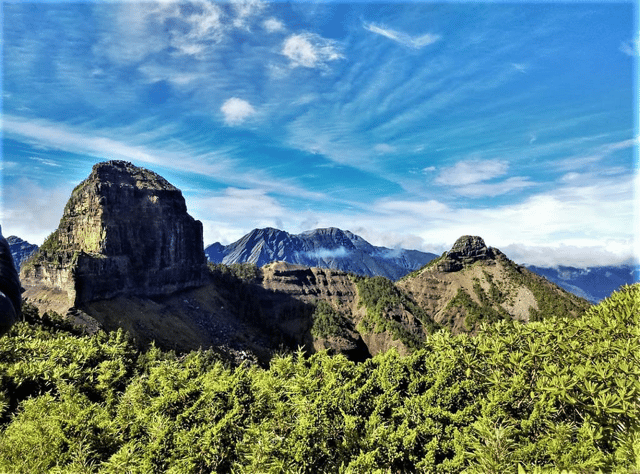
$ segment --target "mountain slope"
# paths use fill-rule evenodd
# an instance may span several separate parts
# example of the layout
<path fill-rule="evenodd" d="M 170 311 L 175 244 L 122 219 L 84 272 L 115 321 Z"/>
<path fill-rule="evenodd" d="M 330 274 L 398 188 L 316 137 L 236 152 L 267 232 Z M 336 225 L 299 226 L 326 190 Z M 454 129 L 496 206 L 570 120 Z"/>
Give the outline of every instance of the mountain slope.
<path fill-rule="evenodd" d="M 412 250 L 394 249 L 373 246 L 361 237 L 348 231 L 335 228 L 318 229 L 295 235 L 273 228 L 254 230 L 237 241 L 227 246 L 216 243 L 206 248 L 205 252 L 209 260 L 213 263 L 233 264 L 238 263 L 252 263 L 260 266 L 277 261 L 313 267 L 329 268 L 367 276 L 383 276 L 391 280 L 395 280 L 420 267 L 437 256 L 434 254 Z"/>

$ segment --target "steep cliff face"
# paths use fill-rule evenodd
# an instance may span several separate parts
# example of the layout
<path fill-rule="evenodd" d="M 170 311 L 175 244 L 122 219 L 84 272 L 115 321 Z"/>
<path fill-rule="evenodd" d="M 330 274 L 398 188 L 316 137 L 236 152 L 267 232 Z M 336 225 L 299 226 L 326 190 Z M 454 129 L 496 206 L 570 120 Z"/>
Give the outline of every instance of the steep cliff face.
<path fill-rule="evenodd" d="M 77 306 L 86 302 L 123 295 L 151 296 L 165 294 L 202 284 L 206 281 L 207 269 L 203 246 L 201 223 L 188 215 L 184 199 L 180 191 L 154 172 L 120 161 L 110 161 L 95 165 L 90 176 L 75 188 L 66 206 L 58 228 L 44 243 L 34 257 L 23 266 L 22 279 L 26 287 L 37 285 L 49 286 L 67 293 L 69 306 Z"/>

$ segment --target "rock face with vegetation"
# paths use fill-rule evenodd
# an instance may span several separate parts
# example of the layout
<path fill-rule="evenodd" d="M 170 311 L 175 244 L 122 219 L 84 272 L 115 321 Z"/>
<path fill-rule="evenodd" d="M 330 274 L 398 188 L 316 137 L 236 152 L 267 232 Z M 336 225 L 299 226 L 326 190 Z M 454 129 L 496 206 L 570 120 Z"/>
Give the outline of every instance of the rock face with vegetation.
<path fill-rule="evenodd" d="M 185 201 L 180 191 L 154 172 L 120 161 L 111 161 L 95 165 L 90 176 L 75 188 L 64 210 L 58 229 L 48 237 L 34 257 L 23 266 L 22 277 L 25 287 L 48 287 L 67 294 L 69 306 L 78 306 L 91 301 L 129 294 L 144 296 L 162 295 L 202 284 L 206 281 L 207 271 L 202 238 L 202 224 L 188 215 Z"/>

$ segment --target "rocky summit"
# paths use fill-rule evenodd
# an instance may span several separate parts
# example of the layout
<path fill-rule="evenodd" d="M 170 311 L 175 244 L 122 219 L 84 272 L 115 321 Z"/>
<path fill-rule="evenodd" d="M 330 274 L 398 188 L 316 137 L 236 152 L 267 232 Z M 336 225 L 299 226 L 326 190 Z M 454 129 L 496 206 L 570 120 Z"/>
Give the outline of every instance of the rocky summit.
<path fill-rule="evenodd" d="M 459 238 L 452 247 L 438 262 L 437 269 L 444 272 L 455 272 L 460 270 L 467 266 L 479 261 L 491 262 L 500 252 L 495 249 L 487 247 L 482 237 L 465 235 Z"/>
<path fill-rule="evenodd" d="M 66 294 L 68 306 L 78 306 L 86 302 L 123 295 L 153 296 L 162 295 L 203 284 L 207 275 L 206 259 L 203 248 L 202 224 L 189 215 L 181 192 L 156 173 L 123 161 L 108 161 L 94 166 L 90 175 L 74 189 L 63 213 L 58 229 L 49 236 L 35 255 L 22 267 L 21 278 L 25 288 L 46 287 Z"/>

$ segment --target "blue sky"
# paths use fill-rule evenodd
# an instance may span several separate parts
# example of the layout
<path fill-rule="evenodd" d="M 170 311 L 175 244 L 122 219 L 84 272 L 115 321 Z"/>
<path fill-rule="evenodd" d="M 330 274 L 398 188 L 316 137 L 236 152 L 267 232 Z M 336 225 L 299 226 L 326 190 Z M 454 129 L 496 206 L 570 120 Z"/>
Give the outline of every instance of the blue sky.
<path fill-rule="evenodd" d="M 190 214 L 204 223 L 204 243 L 230 243 L 256 227 L 276 227 L 294 233 L 329 225 L 351 230 L 377 245 L 443 252 L 462 234 L 478 235 L 519 263 L 585 265 L 616 264 L 633 257 L 638 231 L 637 122 L 638 11 L 633 3 L 369 3 L 274 3 L 251 0 L 226 3 L 203 1 L 191 2 L 3 3 L 2 196 L 0 219 L 5 236 L 14 234 L 39 245 L 56 227 L 71 191 L 100 160 L 123 159 L 155 171 L 183 190 Z"/>

